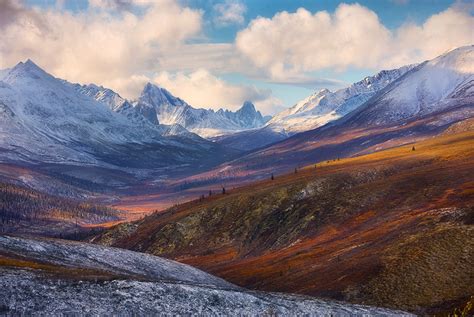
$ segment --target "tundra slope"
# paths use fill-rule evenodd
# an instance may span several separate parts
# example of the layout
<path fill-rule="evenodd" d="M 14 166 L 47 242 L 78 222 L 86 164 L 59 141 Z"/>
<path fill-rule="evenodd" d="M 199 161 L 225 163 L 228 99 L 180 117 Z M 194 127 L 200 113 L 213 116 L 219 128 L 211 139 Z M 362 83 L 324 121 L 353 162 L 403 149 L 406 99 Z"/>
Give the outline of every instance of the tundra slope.
<path fill-rule="evenodd" d="M 410 310 L 420 314 L 430 314 L 448 311 L 464 302 L 474 291 L 473 269 L 474 253 L 474 186 L 471 176 L 474 172 L 474 128 L 471 120 L 457 124 L 436 138 L 363 156 L 314 164 L 290 174 L 282 175 L 275 174 L 275 178 L 228 191 L 226 195 L 214 195 L 203 200 L 190 202 L 153 215 L 134 223 L 120 225 L 96 237 L 94 242 L 160 255 L 190 264 L 243 286 L 259 290 L 291 292 L 346 300 L 352 302 Z"/>
<path fill-rule="evenodd" d="M 342 315 L 362 315 L 393 316 L 405 313 L 399 311 L 326 301 L 300 296 L 247 291 L 199 270 L 183 264 L 153 256 L 119 249 L 102 247 L 81 243 L 57 240 L 33 239 L 5 236 L 0 236 L 0 305 L 2 314 L 117 314 L 121 315 L 138 314 L 210 314 L 227 315 L 242 314 L 247 315 L 266 314 L 308 314 L 318 316 L 333 314 Z"/>

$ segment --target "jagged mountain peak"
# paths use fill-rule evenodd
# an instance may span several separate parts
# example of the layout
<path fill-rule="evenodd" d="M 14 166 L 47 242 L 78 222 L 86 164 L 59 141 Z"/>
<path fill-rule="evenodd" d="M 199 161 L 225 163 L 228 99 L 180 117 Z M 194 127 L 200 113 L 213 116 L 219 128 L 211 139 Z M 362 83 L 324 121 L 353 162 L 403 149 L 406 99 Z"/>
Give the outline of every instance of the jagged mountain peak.
<path fill-rule="evenodd" d="M 147 82 L 144 87 L 141 93 L 141 96 L 147 96 L 145 95 L 154 96 L 161 96 L 163 95 L 169 98 L 177 98 L 171 94 L 168 90 L 158 85 L 154 84 L 150 82 Z"/>
<path fill-rule="evenodd" d="M 30 59 L 28 59 L 24 62 L 20 62 L 12 68 L 9 71 L 4 78 L 7 79 L 12 80 L 17 77 L 25 78 L 29 77 L 33 79 L 46 78 L 51 79 L 55 78 L 45 71 Z"/>
<path fill-rule="evenodd" d="M 155 109 L 160 123 L 168 125 L 179 125 L 187 129 L 204 137 L 209 137 L 263 126 L 265 122 L 260 113 L 256 110 L 254 105 L 250 101 L 245 102 L 241 108 L 235 112 L 222 109 L 216 111 L 209 109 L 194 108 L 181 99 L 174 96 L 167 90 L 152 83 L 147 83 L 144 88 L 138 100 L 134 102 L 134 107 L 139 107 L 143 109 L 147 107 Z"/>
<path fill-rule="evenodd" d="M 324 95 L 331 92 L 330 90 L 326 88 L 324 88 L 320 89 L 317 93 L 317 95 Z"/>
<path fill-rule="evenodd" d="M 232 112 L 228 114 L 231 120 L 238 123 L 239 125 L 251 128 L 256 128 L 262 125 L 266 122 L 260 112 L 261 111 L 257 111 L 253 103 L 249 101 L 245 101 L 240 109 L 233 113 Z"/>
<path fill-rule="evenodd" d="M 168 90 L 152 83 L 148 82 L 144 87 L 139 98 L 137 102 L 150 106 L 155 107 L 159 107 L 165 104 L 173 106 L 183 106 L 187 105 L 187 103 L 171 94 Z"/>
<path fill-rule="evenodd" d="M 30 59 L 28 59 L 24 62 L 20 62 L 14 67 L 25 67 L 31 69 L 35 69 L 42 70 L 39 66 Z"/>
<path fill-rule="evenodd" d="M 253 103 L 249 101 L 245 101 L 242 106 L 238 111 L 251 111 L 256 112 L 256 111 L 255 107 Z"/>

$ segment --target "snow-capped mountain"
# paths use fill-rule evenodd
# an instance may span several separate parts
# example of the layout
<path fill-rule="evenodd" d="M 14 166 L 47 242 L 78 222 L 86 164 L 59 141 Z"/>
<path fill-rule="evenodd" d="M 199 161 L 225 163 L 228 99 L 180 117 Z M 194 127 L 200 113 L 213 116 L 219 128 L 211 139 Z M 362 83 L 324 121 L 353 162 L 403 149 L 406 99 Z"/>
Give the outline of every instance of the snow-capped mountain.
<path fill-rule="evenodd" d="M 115 165 L 131 165 L 152 163 L 156 166 L 164 166 L 201 158 L 215 145 L 198 137 L 169 138 L 165 136 L 173 133 L 172 129 L 151 123 L 143 124 L 146 120 L 133 121 L 122 113 L 127 107 L 132 114 L 132 105 L 112 92 L 95 89 L 94 97 L 102 102 L 97 101 L 86 94 L 79 92 L 77 86 L 51 76 L 29 60 L 1 73 L 0 85 L 0 144 L 2 160 L 14 160 L 79 163 L 98 164 L 106 161 Z M 130 147 L 134 147 L 134 153 L 125 153 Z M 127 161 L 135 155 L 133 164 Z M 138 152 L 138 148 L 142 148 L 142 153 Z M 93 94 L 92 88 L 88 93 Z M 116 112 L 111 109 L 122 110 Z"/>
<path fill-rule="evenodd" d="M 363 104 L 344 116 L 315 129 L 296 134 L 286 139 L 267 146 L 238 158 L 225 166 L 226 173 L 233 175 L 233 165 L 240 174 L 242 167 L 260 169 L 271 166 L 273 172 L 278 170 L 287 171 L 297 165 L 306 165 L 321 161 L 367 153 L 414 142 L 438 135 L 456 123 L 474 117 L 474 46 L 466 46 L 451 51 L 431 60 L 422 63 L 406 72 L 379 91 Z M 222 140 L 231 147 L 238 140 Z M 247 140 L 253 140 L 258 138 L 245 135 Z M 224 168 L 219 165 L 218 170 Z"/>
<path fill-rule="evenodd" d="M 155 125 L 159 125 L 159 122 L 156 113 L 153 108 L 146 108 L 134 107 L 130 102 L 123 98 L 117 93 L 110 89 L 92 84 L 87 85 L 73 84 L 73 86 L 77 91 L 94 99 L 99 102 L 103 103 L 109 107 L 112 111 L 123 114 L 131 120 L 137 122 L 144 124 L 150 123 Z"/>
<path fill-rule="evenodd" d="M 384 70 L 373 76 L 368 77 L 345 88 L 332 92 L 327 89 L 323 89 L 302 100 L 292 107 L 276 115 L 266 125 L 274 131 L 285 132 L 290 135 L 316 128 L 345 115 L 358 107 L 375 95 L 379 91 L 414 67 L 416 65 L 408 65 L 398 69 L 388 70 Z"/>
<path fill-rule="evenodd" d="M 231 135 L 225 135 L 214 138 L 216 141 L 239 150 L 250 150 L 265 146 L 285 139 L 294 134 L 318 128 L 332 121 L 342 117 L 363 104 L 378 92 L 408 71 L 414 68 L 417 65 L 408 65 L 398 69 L 382 71 L 373 76 L 368 77 L 345 88 L 332 92 L 327 89 L 323 89 L 302 100 L 292 107 L 279 113 L 269 120 L 265 126 L 259 129 L 248 131 L 244 131 Z"/>
<path fill-rule="evenodd" d="M 474 106 L 474 46 L 459 47 L 432 60 L 422 63 L 394 82 L 380 93 L 365 104 L 356 112 L 347 117 L 353 124 L 381 125 L 401 122 L 428 115 L 456 106 Z"/>
<path fill-rule="evenodd" d="M 155 108 L 142 103 L 137 103 L 133 104 L 119 95 L 119 94 L 108 88 L 91 84 L 87 85 L 73 84 L 74 88 L 81 93 L 91 97 L 97 101 L 103 103 L 113 111 L 121 114 L 125 116 L 130 120 L 138 124 L 160 131 L 160 134 L 164 136 L 185 136 L 189 138 L 199 138 L 197 135 L 189 131 L 180 125 L 176 124 L 166 125 L 168 124 L 160 124 Z"/>
<path fill-rule="evenodd" d="M 181 99 L 174 96 L 167 90 L 152 84 L 148 82 L 145 86 L 139 98 L 134 101 L 128 101 L 112 90 L 93 84 L 85 85 L 73 84 L 74 88 L 81 93 L 91 97 L 98 101 L 107 105 L 112 111 L 123 114 L 132 120 L 144 124 L 151 123 L 155 125 L 160 125 L 168 128 L 164 134 L 169 135 L 197 134 L 203 137 L 209 137 L 226 134 L 234 133 L 239 131 L 257 128 L 262 126 L 271 118 L 262 116 L 260 112 L 256 110 L 254 105 L 250 102 L 246 101 L 240 109 L 234 112 L 222 109 L 215 111 L 211 109 L 196 109 Z"/>
<path fill-rule="evenodd" d="M 466 46 L 451 51 L 432 60 L 416 65 L 408 65 L 395 70 L 383 71 L 374 76 L 368 77 L 346 88 L 333 92 L 322 90 L 302 101 L 293 107 L 275 116 L 265 127 L 251 131 L 246 131 L 232 135 L 220 137 L 216 141 L 227 146 L 239 149 L 251 150 L 264 147 L 274 143 L 278 146 L 288 147 L 281 142 L 287 142 L 292 144 L 290 148 L 309 141 L 311 133 L 318 137 L 310 142 L 322 143 L 323 133 L 336 135 L 350 127 L 364 128 L 387 124 L 404 124 L 408 121 L 446 110 L 447 114 L 440 114 L 438 119 L 429 119 L 437 122 L 436 126 L 426 129 L 425 133 L 435 133 L 431 128 L 435 130 L 453 122 L 472 116 L 474 100 L 474 46 Z M 299 139 L 299 132 L 304 132 Z M 374 143 L 366 140 L 368 145 Z M 290 155 L 297 156 L 292 151 Z M 289 137 L 288 141 L 283 141 Z"/>
<path fill-rule="evenodd" d="M 210 109 L 198 109 L 194 108 L 181 99 L 173 96 L 170 92 L 165 89 L 149 83 L 144 88 L 138 100 L 133 102 L 133 106 L 148 109 L 155 109 L 160 123 L 169 125 L 178 124 L 190 131 L 204 137 L 209 137 L 236 132 L 244 130 L 257 128 L 263 126 L 268 118 L 264 118 L 259 111 L 257 111 L 252 103 L 247 101 L 240 109 L 235 112 L 221 109 L 217 111 Z"/>

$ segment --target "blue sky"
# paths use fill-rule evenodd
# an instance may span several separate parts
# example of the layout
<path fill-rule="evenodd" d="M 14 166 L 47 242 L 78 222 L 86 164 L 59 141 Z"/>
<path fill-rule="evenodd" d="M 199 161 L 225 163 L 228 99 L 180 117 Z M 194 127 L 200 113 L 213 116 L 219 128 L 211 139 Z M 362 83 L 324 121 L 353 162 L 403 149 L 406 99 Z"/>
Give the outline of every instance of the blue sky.
<path fill-rule="evenodd" d="M 405 22 L 411 20 L 417 22 L 421 22 L 433 14 L 444 10 L 452 5 L 455 2 L 451 0 L 417 0 L 399 1 L 383 0 L 349 1 L 323 0 L 256 0 L 250 1 L 241 1 L 246 5 L 247 11 L 244 16 L 247 22 L 259 16 L 271 18 L 277 13 L 283 11 L 293 12 L 302 7 L 314 12 L 323 10 L 334 11 L 340 3 L 358 3 L 371 9 L 377 13 L 383 24 L 390 28 L 396 28 Z M 208 24 L 206 31 L 212 41 L 220 42 L 225 41 L 232 42 L 241 26 L 231 25 L 226 28 L 215 28 L 212 24 Z M 185 2 L 192 7 L 199 8 L 203 8 L 208 19 L 212 19 L 212 6 L 215 1 L 203 0 L 190 0 Z"/>
<path fill-rule="evenodd" d="M 170 28 L 170 32 L 184 34 L 179 44 L 169 45 L 170 40 L 163 34 L 149 35 L 154 41 L 144 40 L 149 54 L 140 60 L 126 59 L 122 56 L 134 55 L 119 42 L 118 48 L 123 50 L 116 59 L 121 65 L 110 65 L 114 71 L 103 70 L 100 74 L 93 62 L 82 66 L 87 58 L 71 56 L 71 49 L 61 47 L 57 39 L 68 35 L 52 34 L 51 46 L 57 45 L 64 56 L 53 64 L 39 48 L 31 48 L 33 58 L 53 73 L 73 81 L 91 81 L 110 86 L 126 96 L 135 95 L 143 81 L 149 80 L 164 86 L 190 103 L 202 107 L 228 106 L 231 110 L 246 99 L 252 99 L 267 113 L 274 113 L 297 102 L 316 90 L 327 87 L 333 90 L 361 79 L 383 68 L 398 67 L 405 63 L 420 62 L 455 46 L 472 42 L 472 3 L 441 0 L 377 0 L 345 1 L 323 0 L 243 0 L 239 1 L 219 0 L 157 0 L 142 4 L 143 0 L 25 0 L 24 9 L 39 8 L 42 24 L 53 24 L 62 19 L 72 28 L 81 28 L 80 23 L 95 24 L 80 15 L 109 14 L 104 22 L 125 23 L 123 17 L 130 13 L 139 18 L 156 8 L 170 15 L 170 21 L 176 20 L 177 27 L 160 24 L 163 15 L 156 19 L 156 26 L 147 23 L 147 32 Z M 279 31 L 282 38 L 293 40 L 300 46 L 308 46 L 307 52 L 286 46 L 278 41 Z M 135 42 L 134 36 L 140 37 L 136 30 L 144 30 L 138 27 L 127 32 L 128 42 Z M 318 13 L 327 11 L 332 22 L 327 25 Z M 28 51 L 29 47 L 21 47 L 10 59 L 26 57 L 17 52 Z M 79 72 L 77 67 L 94 67 L 94 72 Z M 451 29 L 455 37 L 450 33 L 435 35 L 442 28 Z M 364 41 L 368 56 L 364 59 L 364 50 L 356 42 Z M 116 78 L 109 77 L 121 66 L 128 71 L 117 72 Z M 58 31 L 52 26 L 44 29 L 53 33 Z M 363 27 L 366 35 L 354 31 Z M 133 70 L 125 63 L 139 65 Z M 311 45 L 313 34 L 318 46 Z M 340 54 L 344 49 L 355 54 Z M 105 54 L 105 63 L 100 63 L 101 67 L 109 62 Z M 77 40 L 90 41 L 86 36 Z M 195 19 L 194 25 L 186 22 Z M 412 25 L 411 29 L 404 28 L 408 24 Z M 49 17 L 47 11 L 55 11 Z M 290 15 L 281 15 L 285 10 Z M 344 17 L 336 21 L 339 15 Z"/>

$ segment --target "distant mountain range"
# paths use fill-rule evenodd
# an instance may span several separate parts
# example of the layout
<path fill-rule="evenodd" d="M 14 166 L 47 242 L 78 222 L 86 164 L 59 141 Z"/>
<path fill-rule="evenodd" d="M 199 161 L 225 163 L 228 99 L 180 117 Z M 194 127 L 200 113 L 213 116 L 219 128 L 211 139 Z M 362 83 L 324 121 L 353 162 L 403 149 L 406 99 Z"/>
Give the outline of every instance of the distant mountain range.
<path fill-rule="evenodd" d="M 379 89 L 375 92 L 367 92 L 368 96 L 358 97 L 367 100 L 355 107 L 352 102 L 339 103 L 320 111 L 326 105 L 320 101 L 328 97 L 340 94 L 348 90 L 342 90 L 332 94 L 325 91 L 316 98 L 316 107 L 304 107 L 305 101 L 292 108 L 297 115 L 298 110 L 316 121 L 322 118 L 308 113 L 336 114 L 329 122 L 317 128 L 285 137 L 281 134 L 272 130 L 272 126 L 277 121 L 285 122 L 283 118 L 290 116 L 290 110 L 284 115 L 277 115 L 264 128 L 220 138 L 216 141 L 242 150 L 243 145 L 254 149 L 245 155 L 205 173 L 202 177 L 208 179 L 212 175 L 221 182 L 224 176 L 228 181 L 251 175 L 260 175 L 264 171 L 279 172 L 291 170 L 295 167 L 321 161 L 362 154 L 412 142 L 438 134 L 456 122 L 474 117 L 474 46 L 466 46 L 448 52 L 434 59 L 415 66 L 409 66 L 397 71 L 382 72 L 374 78 L 381 78 L 380 74 L 392 74 L 377 85 Z M 337 115 L 339 108 L 349 103 L 353 109 L 343 116 Z M 275 135 L 281 138 L 279 142 L 268 144 L 255 142 L 269 142 L 276 139 Z M 306 112 L 301 109 L 311 109 Z M 193 179 L 200 179 L 195 175 Z"/>
<path fill-rule="evenodd" d="M 276 115 L 262 128 L 231 135 L 226 135 L 216 138 L 218 142 L 221 142 L 237 149 L 246 150 L 250 150 L 270 144 L 287 138 L 295 134 L 317 128 L 342 117 L 356 109 L 388 85 L 416 66 L 417 65 L 408 65 L 397 69 L 389 70 L 384 70 L 373 76 L 370 76 L 345 88 L 340 89 L 334 92 L 327 89 L 322 89 L 302 100 L 290 108 L 281 112 Z"/>
<path fill-rule="evenodd" d="M 76 84 L 75 88 L 80 92 L 94 98 L 98 101 L 104 103 L 113 111 L 124 114 L 128 117 L 136 121 L 143 121 L 144 118 L 151 123 L 157 125 L 179 126 L 202 137 L 209 137 L 233 133 L 240 131 L 262 127 L 271 117 L 263 117 L 251 102 L 246 101 L 240 109 L 234 112 L 222 109 L 215 111 L 211 109 L 198 109 L 194 108 L 181 99 L 174 96 L 167 90 L 150 83 L 147 83 L 138 99 L 134 101 L 129 101 L 123 98 L 112 90 L 92 84 L 86 85 L 80 85 Z M 177 134 L 184 134 L 184 129 L 178 129 Z"/>
<path fill-rule="evenodd" d="M 410 70 L 417 65 L 409 65 L 397 69 L 389 70 L 384 70 L 373 76 L 368 77 L 345 88 L 332 92 L 327 89 L 323 89 L 302 100 L 292 107 L 278 114 L 269 121 L 267 126 L 275 131 L 284 132 L 291 135 L 302 132 L 314 129 L 327 123 L 343 116 L 355 109 L 368 100 L 378 92 Z"/>
<path fill-rule="evenodd" d="M 220 181 L 224 173 L 226 179 L 249 174 L 258 176 L 262 170 L 284 170 L 302 164 L 373 151 L 434 135 L 454 123 L 473 116 L 474 84 L 474 46 L 467 46 L 456 49 L 430 61 L 381 72 L 337 91 L 321 90 L 272 118 L 262 116 L 249 101 L 236 111 L 196 109 L 164 89 L 149 83 L 135 101 L 127 100 L 112 90 L 92 84 L 86 85 L 74 84 L 53 77 L 29 60 L 0 72 L 0 159 L 3 163 L 58 164 L 80 166 L 98 166 L 128 173 L 118 181 L 112 180 L 117 174 L 108 173 L 106 178 L 96 172 L 74 172 L 74 177 L 91 178 L 105 184 L 126 184 L 130 182 L 129 177 L 158 182 L 170 176 L 165 170 L 179 168 L 186 176 L 193 175 L 193 182 L 207 182 Z M 65 172 L 60 168 L 58 173 L 72 175 L 71 167 Z"/>
<path fill-rule="evenodd" d="M 136 112 L 136 107 L 110 90 L 91 86 L 87 89 L 53 77 L 29 60 L 20 63 L 11 69 L 2 72 L 0 79 L 0 145 L 2 161 L 80 164 L 91 165 L 129 167 L 164 167 L 189 163 L 195 161 L 204 162 L 208 157 L 212 160 L 226 152 L 220 146 L 205 140 L 177 125 L 160 125 L 144 112 Z"/>

